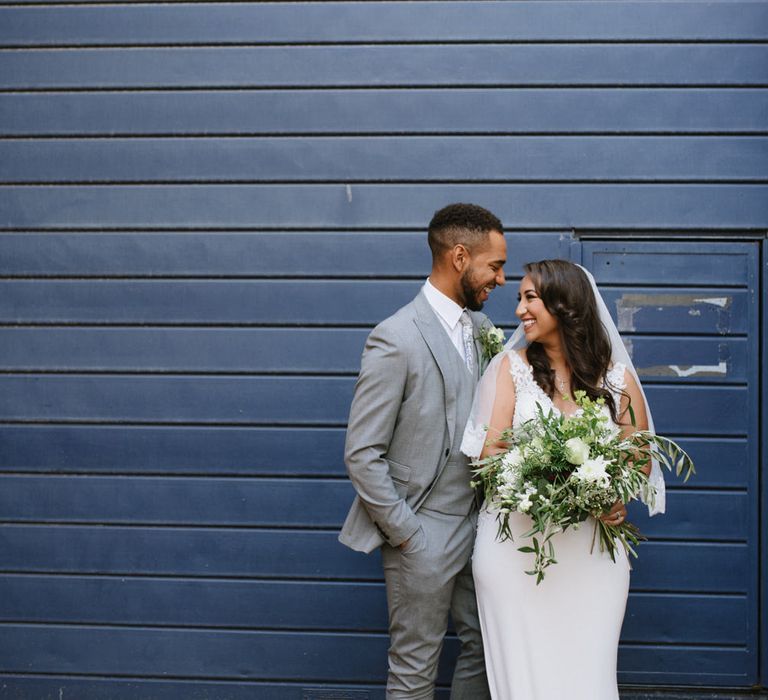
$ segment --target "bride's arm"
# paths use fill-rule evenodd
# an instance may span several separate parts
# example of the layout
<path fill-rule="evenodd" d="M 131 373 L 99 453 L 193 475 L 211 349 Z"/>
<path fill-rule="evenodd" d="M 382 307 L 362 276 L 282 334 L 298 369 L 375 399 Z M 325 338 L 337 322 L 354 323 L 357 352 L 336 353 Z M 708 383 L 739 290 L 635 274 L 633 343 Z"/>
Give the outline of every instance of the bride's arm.
<path fill-rule="evenodd" d="M 625 387 L 618 413 L 618 422 L 622 436 L 627 436 L 638 430 L 647 430 L 648 422 L 645 401 L 638 385 L 634 377 L 629 371 L 625 370 L 624 381 Z M 626 515 L 626 508 L 624 502 L 616 501 L 610 511 L 600 518 L 604 522 L 609 525 L 618 525 L 623 522 Z M 643 467 L 643 473 L 650 474 L 651 467 L 650 462 Z M 634 415 L 635 423 L 633 426 L 631 415 L 628 409 L 631 404 Z"/>
<path fill-rule="evenodd" d="M 621 429 L 622 436 L 627 436 L 637 431 L 643 431 L 648 429 L 648 421 L 645 401 L 639 386 L 633 375 L 629 371 L 625 370 L 625 394 L 622 398 L 619 414 L 619 425 Z M 646 474 L 650 474 L 651 467 L 650 462 L 642 469 Z M 631 415 L 629 409 L 630 404 L 634 415 L 635 422 L 633 426 Z"/>
<path fill-rule="evenodd" d="M 515 406 L 515 387 L 510 371 L 510 360 L 508 355 L 502 359 L 497 376 L 494 401 L 486 439 L 486 443 L 480 455 L 481 459 L 491 455 L 506 451 L 509 446 L 504 442 L 498 440 L 502 432 L 512 426 Z"/>

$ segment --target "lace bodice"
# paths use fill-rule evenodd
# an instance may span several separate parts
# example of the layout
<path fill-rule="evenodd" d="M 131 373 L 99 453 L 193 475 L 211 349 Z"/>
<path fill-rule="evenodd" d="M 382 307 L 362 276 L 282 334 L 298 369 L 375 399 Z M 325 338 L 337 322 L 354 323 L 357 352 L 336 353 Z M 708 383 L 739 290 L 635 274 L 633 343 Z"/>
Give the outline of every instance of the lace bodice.
<path fill-rule="evenodd" d="M 552 400 L 534 380 L 532 369 L 515 350 L 507 350 L 506 355 L 509 359 L 509 370 L 514 382 L 516 394 L 513 427 L 517 428 L 525 422 L 536 417 L 536 405 L 540 403 L 545 412 L 551 409 L 559 414 L 559 410 L 554 404 Z M 479 409 L 475 406 L 466 427 L 460 450 L 471 458 L 478 458 L 485 444 L 487 437 L 487 424 L 477 416 L 491 416 L 494 391 L 484 391 L 479 391 L 476 400 L 484 401 L 483 407 Z M 625 364 L 616 362 L 609 370 L 603 385 L 610 390 L 618 407 L 620 405 L 621 393 L 625 388 Z M 495 357 L 493 363 L 503 361 L 503 354 Z M 604 406 L 605 413 L 610 419 L 610 411 Z M 484 375 L 481 385 L 487 379 Z M 495 380 L 492 381 L 491 387 L 495 386 Z M 495 375 L 490 373 L 491 378 Z"/>
<path fill-rule="evenodd" d="M 546 412 L 551 409 L 556 413 L 560 413 L 559 409 L 555 406 L 552 400 L 536 382 L 533 375 L 532 367 L 523 360 L 517 351 L 509 351 L 509 370 L 514 382 L 516 395 L 513 427 L 517 428 L 527 421 L 536 418 L 536 407 L 539 403 Z M 610 391 L 613 396 L 616 406 L 620 406 L 621 392 L 625 387 L 625 365 L 618 363 L 609 369 L 603 385 Z M 605 413 L 610 417 L 610 411 L 604 406 Z"/>

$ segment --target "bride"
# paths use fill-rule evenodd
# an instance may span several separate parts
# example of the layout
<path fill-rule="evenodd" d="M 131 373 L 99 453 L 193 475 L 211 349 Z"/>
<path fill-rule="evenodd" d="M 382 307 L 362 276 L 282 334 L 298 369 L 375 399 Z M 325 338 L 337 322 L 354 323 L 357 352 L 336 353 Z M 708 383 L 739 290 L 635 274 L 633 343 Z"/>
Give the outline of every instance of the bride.
<path fill-rule="evenodd" d="M 524 571 L 531 568 L 531 555 L 517 550 L 525 544 L 522 535 L 532 528 L 531 517 L 522 513 L 510 513 L 509 522 L 513 540 L 498 541 L 496 512 L 485 506 L 480 514 L 473 558 L 473 567 L 490 689 L 493 700 L 619 700 L 616 673 L 618 643 L 628 594 L 630 565 L 621 546 L 614 561 L 596 546 L 590 554 L 594 521 L 590 519 L 554 536 L 557 561 L 540 585 Z M 480 383 L 461 448 L 469 457 L 483 457 L 507 449 L 497 438 L 502 431 L 536 418 L 536 407 L 572 415 L 577 408 L 572 399 L 575 390 L 584 390 L 591 399 L 604 398 L 604 409 L 624 433 L 652 428 L 646 402 L 629 357 L 591 276 L 579 266 L 560 259 L 526 264 L 516 312 L 521 324 L 502 352 L 494 358 Z M 650 481 L 657 493 L 653 512 L 664 512 L 664 485 L 658 465 L 653 465 Z M 625 504 L 618 502 L 601 519 L 609 525 L 619 525 L 626 516 Z M 632 405 L 636 427 L 631 424 L 628 406 Z"/>

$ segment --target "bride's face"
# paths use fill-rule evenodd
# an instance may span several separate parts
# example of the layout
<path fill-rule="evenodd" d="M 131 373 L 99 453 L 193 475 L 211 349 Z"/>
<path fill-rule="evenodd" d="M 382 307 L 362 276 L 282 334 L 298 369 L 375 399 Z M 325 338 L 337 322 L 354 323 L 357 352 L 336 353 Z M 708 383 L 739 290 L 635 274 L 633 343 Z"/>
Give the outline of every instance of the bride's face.
<path fill-rule="evenodd" d="M 527 274 L 521 281 L 518 297 L 519 302 L 515 313 L 521 321 L 524 330 L 527 343 L 536 342 L 546 344 L 547 340 L 559 340 L 557 318 L 549 312 L 539 295 L 531 278 Z"/>

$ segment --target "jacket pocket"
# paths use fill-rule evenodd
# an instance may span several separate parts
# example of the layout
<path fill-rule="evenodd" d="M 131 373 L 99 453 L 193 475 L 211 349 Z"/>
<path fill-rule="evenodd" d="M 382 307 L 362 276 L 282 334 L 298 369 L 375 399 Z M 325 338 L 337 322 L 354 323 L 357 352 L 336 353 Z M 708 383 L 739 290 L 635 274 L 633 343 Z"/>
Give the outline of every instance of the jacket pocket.
<path fill-rule="evenodd" d="M 411 476 L 411 468 L 406 465 L 401 464 L 387 458 L 387 462 L 389 467 L 389 474 L 393 481 L 397 492 L 400 497 L 404 498 L 407 494 L 408 486 Z"/>

